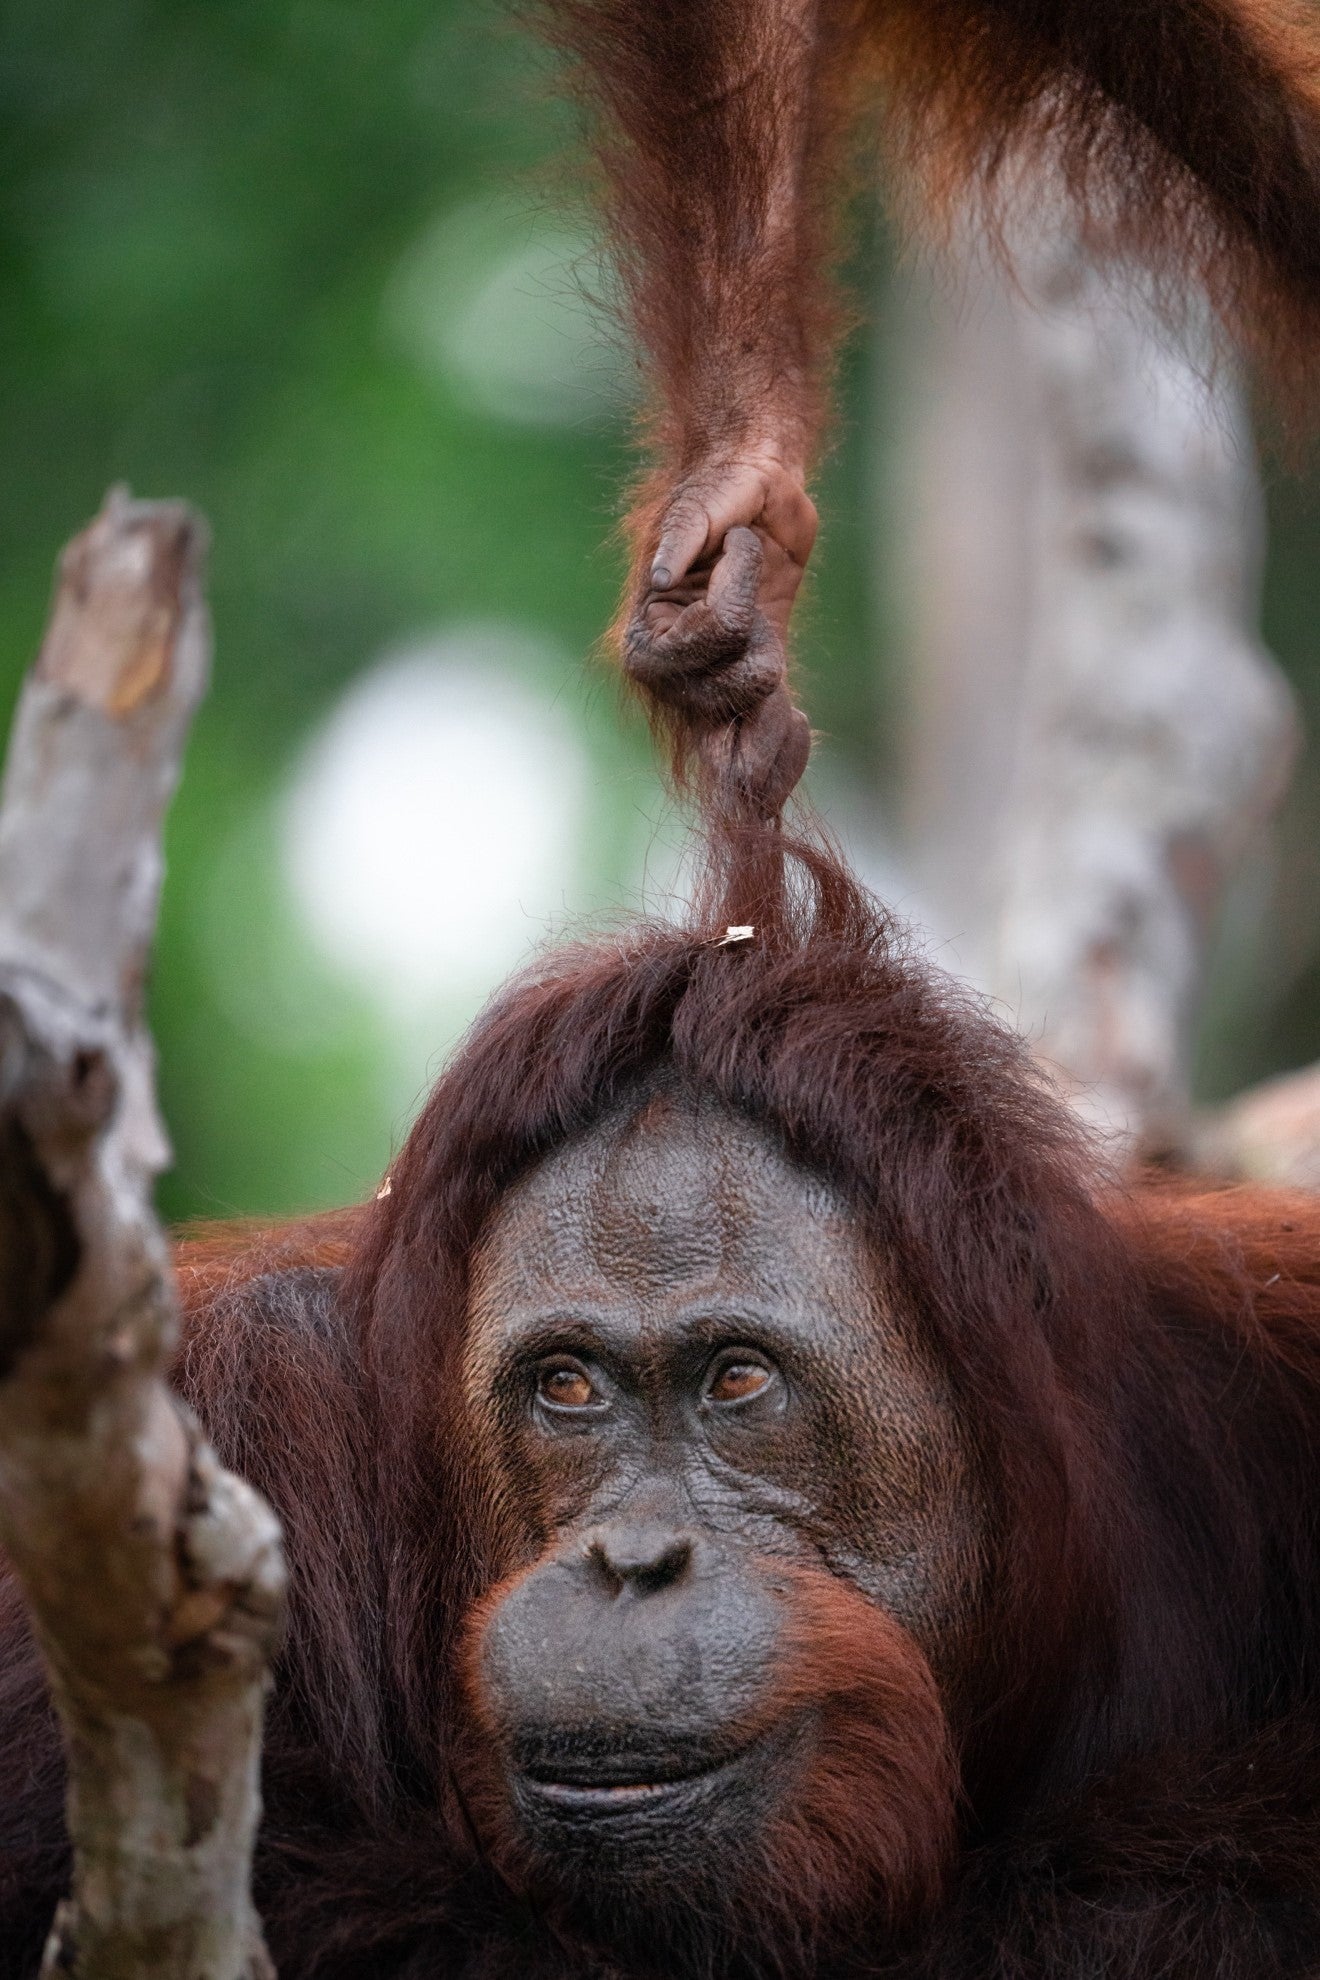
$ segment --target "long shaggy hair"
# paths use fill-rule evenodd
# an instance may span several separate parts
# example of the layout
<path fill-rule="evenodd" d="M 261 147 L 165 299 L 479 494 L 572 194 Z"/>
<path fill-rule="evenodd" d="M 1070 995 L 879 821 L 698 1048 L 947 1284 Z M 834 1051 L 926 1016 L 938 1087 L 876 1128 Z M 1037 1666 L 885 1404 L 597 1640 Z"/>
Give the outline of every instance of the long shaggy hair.
<path fill-rule="evenodd" d="M 1192 278 L 1204 284 L 1229 326 L 1284 387 L 1314 389 L 1320 313 L 1320 16 L 1305 0 L 1104 0 L 869 0 L 871 42 L 884 74 L 890 148 L 898 183 L 925 196 L 925 211 L 947 215 L 968 198 L 994 208 L 1007 180 L 1051 171 L 1104 241 L 1142 255 L 1178 289 Z"/>
<path fill-rule="evenodd" d="M 952 1727 L 963 1780 L 962 1839 L 946 1894 L 915 1941 L 890 1942 L 882 1903 L 856 1922 L 856 1970 L 971 1976 L 991 1943 L 998 1975 L 1086 1974 L 1099 1958 L 1156 1977 L 1282 1973 L 1283 1935 L 1320 1952 L 1313 1751 L 1320 1420 L 1320 1219 L 1310 1201 L 1116 1192 L 1015 1038 L 907 951 L 901 935 L 820 843 L 727 826 L 693 919 L 551 953 L 497 996 L 439 1081 L 377 1201 L 347 1217 L 269 1236 L 226 1233 L 182 1245 L 179 1282 L 191 1311 L 178 1372 L 223 1455 L 271 1497 L 285 1522 L 294 1582 L 294 1613 L 271 1716 L 258 1888 L 276 1958 L 289 1978 L 372 1974 L 584 1975 L 611 1970 L 492 1860 L 462 1786 L 464 1627 L 511 1557 L 482 1442 L 462 1397 L 468 1272 L 488 1215 L 512 1181 L 662 1068 L 765 1125 L 791 1158 L 833 1180 L 874 1248 L 889 1286 L 947 1369 L 987 1481 L 993 1558 L 975 1679 Z M 57 1751 L 36 1663 L 9 1590 L 0 1671 L 0 1976 L 28 1976 L 63 1871 Z M 832 1906 L 858 1889 L 846 1799 L 876 1791 L 892 1759 L 838 1739 L 832 1760 L 771 1846 Z M 825 1685 L 847 1721 L 858 1699 L 838 1682 L 856 1615 L 848 1602 L 782 1682 Z M 949 1778 L 934 1768 L 923 1862 L 947 1864 Z M 629 1971 L 674 1971 L 674 1948 L 657 1945 Z M 751 941 L 723 943 L 727 923 L 753 923 Z M 928 1913 L 939 1872 L 915 1872 Z"/>

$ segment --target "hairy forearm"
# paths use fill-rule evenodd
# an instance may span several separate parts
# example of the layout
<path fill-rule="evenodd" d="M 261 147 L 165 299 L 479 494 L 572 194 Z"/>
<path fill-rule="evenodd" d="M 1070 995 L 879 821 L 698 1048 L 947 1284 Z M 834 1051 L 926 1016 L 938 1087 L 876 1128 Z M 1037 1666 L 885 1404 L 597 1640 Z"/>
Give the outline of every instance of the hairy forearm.
<path fill-rule="evenodd" d="M 821 424 L 837 321 L 828 269 L 838 207 L 834 194 L 852 94 L 844 55 L 866 0 L 536 0 L 551 34 L 575 59 L 593 123 L 611 243 L 648 387 L 643 430 L 649 461 L 626 520 L 633 564 L 616 633 L 626 670 L 671 748 L 675 770 L 764 815 L 776 815 L 805 767 L 811 736 L 787 686 L 786 626 L 817 529 L 805 481 Z"/>
<path fill-rule="evenodd" d="M 832 53 L 827 10 L 809 0 L 770 0 L 765 7 L 742 9 L 752 25 L 744 40 L 723 50 L 722 79 L 714 95 L 692 109 L 693 145 L 681 147 L 674 160 L 680 211 L 670 254 L 652 262 L 656 306 L 645 311 L 660 333 L 653 338 L 667 449 L 674 464 L 686 469 L 715 452 L 766 448 L 794 467 L 805 467 L 817 441 L 837 312 L 826 265 L 836 229 L 829 196 L 835 171 L 828 70 Z M 672 350 L 663 347 L 664 304 L 677 293 L 687 303 Z M 689 179 L 682 184 L 685 151 Z"/>
<path fill-rule="evenodd" d="M 598 111 L 597 138 L 623 283 L 643 354 L 651 371 L 658 438 L 674 468 L 687 469 L 713 448 L 737 446 L 770 430 L 787 452 L 804 457 L 814 431 L 816 386 L 829 327 L 821 265 L 831 147 L 820 83 L 833 54 L 829 0 L 551 0 L 552 28 L 579 58 L 586 93 Z"/>
<path fill-rule="evenodd" d="M 826 266 L 835 230 L 833 193 L 844 125 L 840 71 L 845 9 L 834 0 L 550 0 L 551 32 L 574 52 L 597 115 L 597 141 L 619 271 L 649 383 L 646 431 L 656 475 L 636 517 L 636 535 L 656 539 L 667 492 L 716 466 L 781 484 L 778 503 L 792 508 L 791 486 L 800 489 L 818 434 L 837 319 Z M 725 524 L 756 520 L 750 486 L 735 498 Z"/>

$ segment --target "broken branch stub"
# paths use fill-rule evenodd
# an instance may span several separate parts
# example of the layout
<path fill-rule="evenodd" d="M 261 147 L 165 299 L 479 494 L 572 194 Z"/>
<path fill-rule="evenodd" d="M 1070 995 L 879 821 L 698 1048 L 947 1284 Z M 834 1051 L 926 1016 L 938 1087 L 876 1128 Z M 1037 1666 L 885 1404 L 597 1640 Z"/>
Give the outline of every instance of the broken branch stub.
<path fill-rule="evenodd" d="M 113 490 L 101 514 L 64 554 L 47 638 L 19 702 L 0 801 L 0 1539 L 27 1598 L 65 1734 L 75 1881 L 51 1932 L 43 1971 L 100 1980 L 251 1980 L 271 1972 L 249 1893 L 266 1669 L 281 1623 L 285 1576 L 278 1524 L 264 1501 L 221 1467 L 164 1380 L 177 1319 L 167 1247 L 152 1207 L 152 1182 L 169 1155 L 157 1108 L 142 998 L 162 875 L 161 827 L 209 668 L 209 627 L 200 581 L 205 527 L 182 505 L 137 503 Z"/>

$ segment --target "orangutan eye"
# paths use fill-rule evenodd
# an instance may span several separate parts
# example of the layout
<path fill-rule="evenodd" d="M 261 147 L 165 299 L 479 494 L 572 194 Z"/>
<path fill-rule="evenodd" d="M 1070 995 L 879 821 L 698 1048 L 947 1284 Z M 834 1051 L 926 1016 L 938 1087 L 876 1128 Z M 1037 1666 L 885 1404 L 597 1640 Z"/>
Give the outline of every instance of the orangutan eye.
<path fill-rule="evenodd" d="M 581 1364 L 571 1361 L 558 1361 L 544 1364 L 538 1375 L 537 1399 L 549 1408 L 559 1411 L 580 1411 L 600 1404 L 603 1399 L 585 1368 Z"/>
<path fill-rule="evenodd" d="M 763 1362 L 731 1356 L 716 1362 L 707 1383 L 704 1396 L 708 1402 L 725 1405 L 746 1402 L 766 1393 L 775 1381 L 774 1371 Z"/>

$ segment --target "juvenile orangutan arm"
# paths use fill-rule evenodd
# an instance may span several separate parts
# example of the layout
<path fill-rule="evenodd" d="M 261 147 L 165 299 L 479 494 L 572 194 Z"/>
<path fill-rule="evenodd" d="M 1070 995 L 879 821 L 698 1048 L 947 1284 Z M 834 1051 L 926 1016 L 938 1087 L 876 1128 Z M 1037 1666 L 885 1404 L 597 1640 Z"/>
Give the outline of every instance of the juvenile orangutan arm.
<path fill-rule="evenodd" d="M 1043 187 L 1046 168 L 1076 198 L 1085 225 L 1150 262 L 1178 297 L 1188 276 L 1204 280 L 1225 321 L 1262 359 L 1277 383 L 1313 391 L 1320 365 L 1320 12 L 1311 0 L 641 0 L 540 0 L 555 37 L 573 53 L 595 111 L 611 234 L 651 390 L 647 428 L 653 465 L 628 518 L 634 568 L 620 628 L 625 665 L 673 745 L 677 764 L 741 752 L 749 788 L 761 781 L 767 809 L 805 763 L 806 731 L 787 694 L 783 639 L 816 527 L 806 486 L 838 323 L 828 281 L 838 165 L 855 104 L 870 89 L 901 191 L 928 193 L 927 209 L 958 215 L 978 196 Z"/>
<path fill-rule="evenodd" d="M 627 519 L 634 565 L 621 628 L 629 671 L 653 697 L 682 682 L 663 719 L 673 732 L 747 714 L 779 661 L 791 606 L 815 537 L 816 514 L 805 485 L 822 417 L 825 379 L 837 325 L 826 266 L 834 233 L 832 190 L 846 118 L 844 6 L 826 0 L 546 0 L 551 35 L 572 52 L 594 111 L 610 229 L 631 318 L 648 373 L 651 468 Z M 734 659 L 760 641 L 756 687 L 740 691 Z M 696 706 L 715 674 L 721 682 L 716 701 Z"/>

